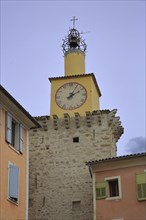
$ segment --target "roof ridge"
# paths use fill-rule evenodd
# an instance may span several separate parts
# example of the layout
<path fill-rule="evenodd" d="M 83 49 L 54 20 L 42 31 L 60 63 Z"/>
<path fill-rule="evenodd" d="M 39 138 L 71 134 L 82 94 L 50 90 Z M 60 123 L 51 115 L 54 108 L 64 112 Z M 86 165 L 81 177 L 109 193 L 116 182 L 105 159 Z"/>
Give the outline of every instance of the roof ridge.
<path fill-rule="evenodd" d="M 101 162 L 112 161 L 122 159 L 134 158 L 135 157 L 146 156 L 146 152 L 141 152 L 143 153 L 138 153 L 126 155 L 117 156 L 115 157 L 103 158 L 98 160 L 90 161 L 86 162 L 86 165 L 90 166 L 92 164 L 103 163 Z"/>

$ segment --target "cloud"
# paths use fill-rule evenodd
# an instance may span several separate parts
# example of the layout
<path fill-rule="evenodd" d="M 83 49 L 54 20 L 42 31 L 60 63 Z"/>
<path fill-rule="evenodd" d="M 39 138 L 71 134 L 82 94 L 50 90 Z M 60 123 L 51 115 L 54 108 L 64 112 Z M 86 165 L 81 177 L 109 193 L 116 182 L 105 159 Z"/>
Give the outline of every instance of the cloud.
<path fill-rule="evenodd" d="M 133 154 L 138 153 L 146 152 L 146 138 L 144 137 L 136 137 L 131 139 L 130 139 L 128 143 L 125 145 L 125 149 L 127 153 Z"/>

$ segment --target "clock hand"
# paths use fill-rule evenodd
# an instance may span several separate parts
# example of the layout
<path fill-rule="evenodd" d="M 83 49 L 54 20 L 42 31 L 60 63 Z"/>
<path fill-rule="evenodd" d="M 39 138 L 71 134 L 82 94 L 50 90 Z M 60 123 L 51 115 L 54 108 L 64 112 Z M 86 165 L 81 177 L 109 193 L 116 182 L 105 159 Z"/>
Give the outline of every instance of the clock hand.
<path fill-rule="evenodd" d="M 74 93 L 74 92 L 76 89 L 78 85 L 79 84 L 77 84 L 71 93 L 71 94 Z"/>
<path fill-rule="evenodd" d="M 66 98 L 68 99 L 72 98 L 74 95 L 74 93 L 69 93 L 69 96 Z"/>
<path fill-rule="evenodd" d="M 84 89 L 82 88 L 77 91 L 78 92 L 72 93 L 74 92 L 70 93 L 70 95 L 66 98 L 68 99 L 72 98 L 74 95 L 80 92 L 80 90 Z"/>
<path fill-rule="evenodd" d="M 78 92 L 73 93 L 73 96 L 81 91 L 83 88 L 82 88 L 77 91 Z"/>
<path fill-rule="evenodd" d="M 78 85 L 78 83 L 73 90 L 74 91 L 70 92 L 68 97 L 66 98 L 69 99 L 74 96 L 74 92 L 76 89 Z"/>

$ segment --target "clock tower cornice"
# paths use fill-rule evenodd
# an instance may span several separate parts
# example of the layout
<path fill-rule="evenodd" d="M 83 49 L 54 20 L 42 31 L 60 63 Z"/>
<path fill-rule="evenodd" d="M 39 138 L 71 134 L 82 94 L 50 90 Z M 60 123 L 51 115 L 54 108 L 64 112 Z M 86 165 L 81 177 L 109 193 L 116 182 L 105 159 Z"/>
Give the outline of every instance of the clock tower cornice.
<path fill-rule="evenodd" d="M 50 82 L 54 81 L 55 80 L 74 79 L 82 78 L 83 76 L 83 78 L 86 77 L 92 77 L 93 80 L 99 95 L 100 98 L 102 95 L 100 90 L 96 79 L 94 73 L 87 73 L 89 74 L 85 74 L 73 75 L 67 76 L 53 77 L 48 78 Z"/>

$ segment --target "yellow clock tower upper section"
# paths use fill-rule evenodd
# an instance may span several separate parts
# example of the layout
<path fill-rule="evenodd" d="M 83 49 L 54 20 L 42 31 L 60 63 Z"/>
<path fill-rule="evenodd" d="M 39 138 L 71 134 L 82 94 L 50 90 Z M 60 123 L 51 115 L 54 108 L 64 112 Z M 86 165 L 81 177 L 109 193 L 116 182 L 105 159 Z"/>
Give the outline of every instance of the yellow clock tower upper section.
<path fill-rule="evenodd" d="M 85 53 L 79 50 L 71 50 L 73 51 L 69 51 L 64 54 L 64 64 L 65 76 L 75 75 L 84 74 L 85 74 Z"/>
<path fill-rule="evenodd" d="M 77 19 L 76 20 L 74 16 L 73 19 L 71 19 L 73 22 L 73 28 L 69 30 L 68 34 L 63 41 L 62 48 L 63 48 L 64 56 L 64 64 L 65 76 L 84 74 L 85 74 L 85 53 L 87 46 L 85 42 L 81 37 L 81 33 L 76 29 L 75 28 L 75 22 Z"/>
<path fill-rule="evenodd" d="M 50 114 L 51 116 L 56 115 L 60 118 L 64 117 L 64 113 L 68 113 L 70 117 L 73 117 L 75 113 L 79 113 L 81 117 L 86 115 L 86 111 L 94 111 L 100 109 L 99 97 L 102 96 L 95 77 L 93 73 L 85 74 L 85 54 L 87 46 L 83 39 L 82 41 L 81 35 L 77 29 L 75 29 L 75 16 L 72 20 L 73 22 L 73 28 L 69 30 L 68 34 L 63 41 L 62 45 L 64 56 L 64 76 L 60 77 L 53 77 L 49 78 L 51 85 L 51 93 Z"/>

